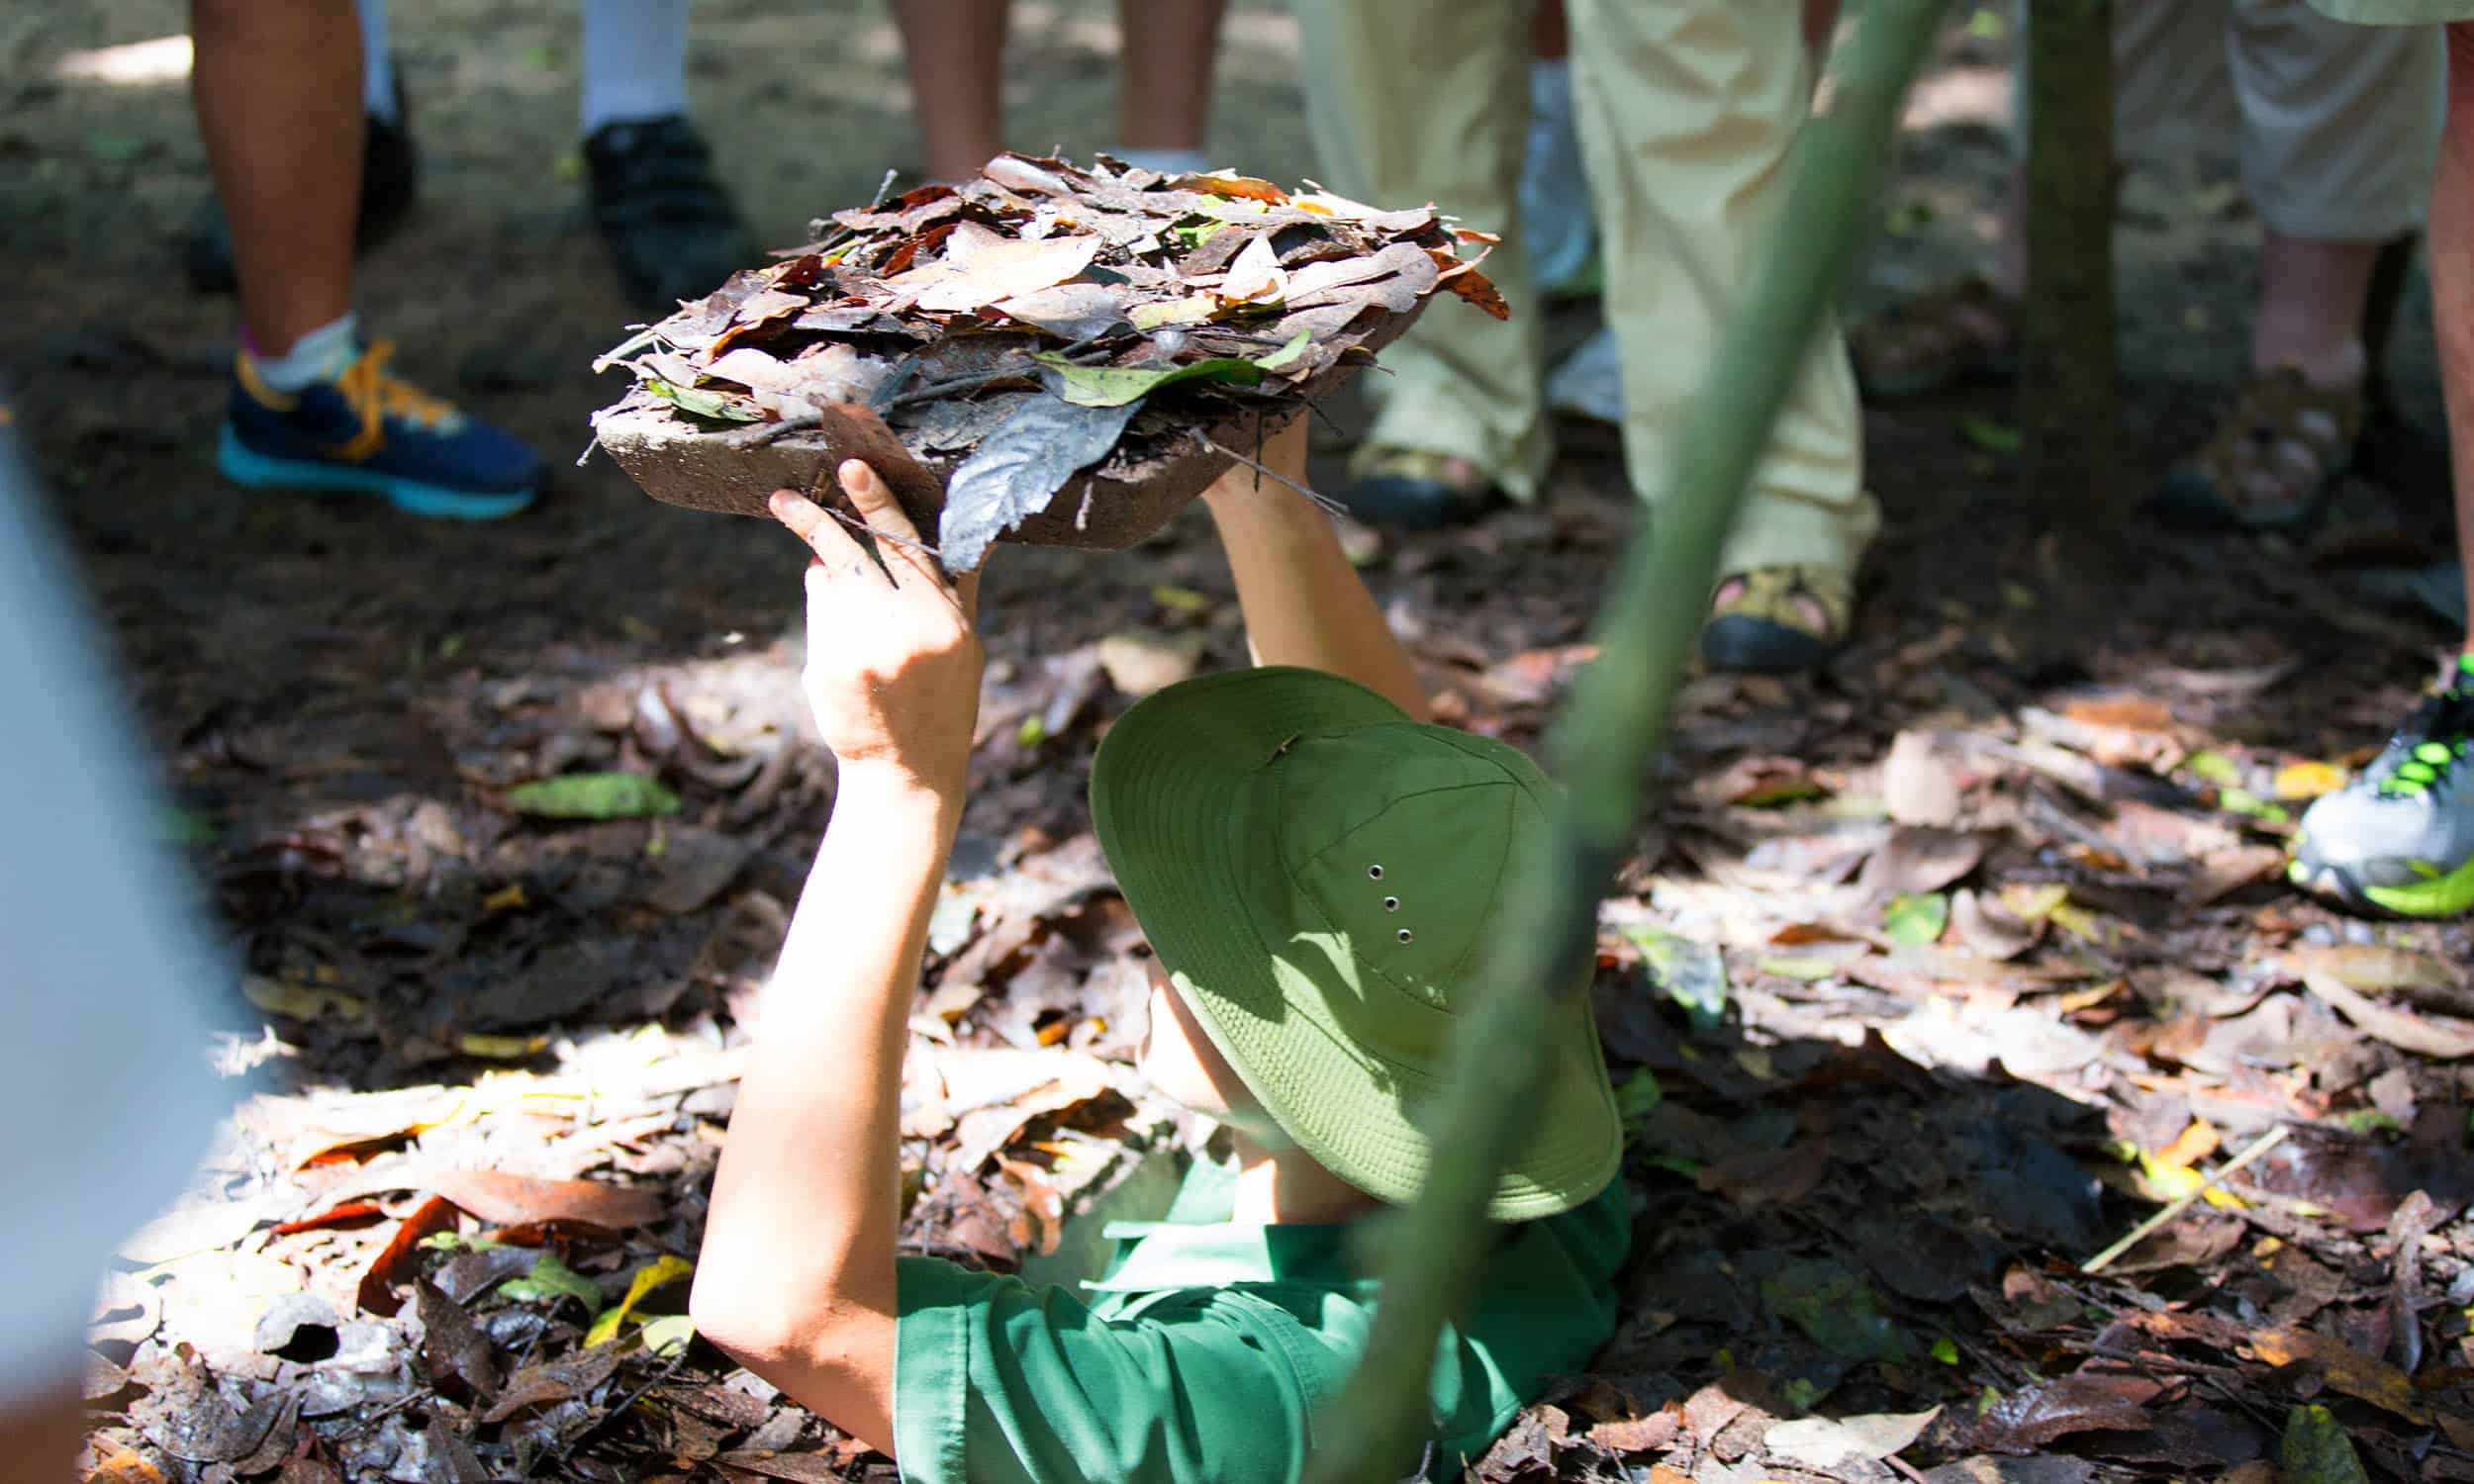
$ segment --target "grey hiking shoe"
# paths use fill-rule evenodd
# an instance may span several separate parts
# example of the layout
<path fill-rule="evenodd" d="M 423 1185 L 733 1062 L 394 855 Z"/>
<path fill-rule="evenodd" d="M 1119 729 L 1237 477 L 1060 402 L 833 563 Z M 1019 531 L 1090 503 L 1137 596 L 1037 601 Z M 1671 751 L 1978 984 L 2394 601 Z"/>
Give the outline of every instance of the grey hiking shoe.
<path fill-rule="evenodd" d="M 2474 910 L 2474 655 L 2465 655 L 2440 689 L 2416 708 L 2379 756 L 2346 788 L 2318 799 L 2303 816 L 2288 876 L 2297 884 L 2355 906 L 2420 918 L 2447 917 Z"/>

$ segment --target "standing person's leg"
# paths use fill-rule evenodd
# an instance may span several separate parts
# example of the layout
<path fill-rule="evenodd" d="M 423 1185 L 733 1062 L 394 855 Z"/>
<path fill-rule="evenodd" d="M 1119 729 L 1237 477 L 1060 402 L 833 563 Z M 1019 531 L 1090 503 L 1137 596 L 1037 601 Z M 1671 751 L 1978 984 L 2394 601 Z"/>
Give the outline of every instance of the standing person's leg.
<path fill-rule="evenodd" d="M 906 64 L 930 178 L 945 180 L 968 179 L 1003 147 L 1002 62 L 1010 0 L 893 0 L 893 13 L 904 39 Z"/>
<path fill-rule="evenodd" d="M 385 238 L 407 216 L 417 194 L 417 156 L 403 120 L 403 103 L 388 48 L 388 0 L 355 0 L 361 35 L 363 127 L 357 190 L 346 179 L 328 182 L 322 189 L 341 191 L 358 205 L 354 221 L 354 247 L 363 251 Z M 193 289 L 203 293 L 230 293 L 238 287 L 231 230 L 221 196 L 210 193 L 182 238 L 183 267 Z"/>
<path fill-rule="evenodd" d="M 255 354 L 281 357 L 305 334 L 343 319 L 350 307 L 351 263 L 363 141 L 358 24 L 349 0 L 192 0 L 193 95 L 211 171 L 232 227 L 243 322 Z"/>
<path fill-rule="evenodd" d="M 1211 169 L 1205 146 L 1218 35 L 1227 0 L 1119 0 L 1119 22 L 1123 45 L 1120 68 L 1119 144 L 1111 152 L 1133 164 L 1171 174 Z"/>
<path fill-rule="evenodd" d="M 413 513 L 471 520 L 507 516 L 530 503 L 544 474 L 539 461 L 515 438 L 412 388 L 385 371 L 388 344 L 363 345 L 350 308 L 353 232 L 362 142 L 358 23 L 347 0 L 192 0 L 193 89 L 209 163 L 231 220 L 244 329 L 218 448 L 219 468 L 248 487 L 372 493 Z"/>
<path fill-rule="evenodd" d="M 1411 526 L 1443 525 L 1475 515 L 1494 487 L 1523 500 L 1538 492 L 1553 452 L 1541 392 L 1543 320 L 1519 230 L 1517 198 L 1526 107 L 1527 10 L 1523 0 L 1298 0 L 1308 112 L 1325 182 L 1346 196 L 1387 208 L 1432 202 L 1468 227 L 1503 234 L 1485 269 L 1514 305 L 1510 321 L 1498 322 L 1460 304 L 1437 305 L 1384 354 L 1388 377 L 1369 379 L 1380 407 L 1368 440 L 1351 464 L 1356 481 L 1342 499 L 1366 518 Z"/>
<path fill-rule="evenodd" d="M 2269 527 L 2307 522 L 2351 459 L 2362 420 L 2368 359 L 2361 334 L 2369 287 L 2384 244 L 2420 230 L 2444 107 L 2442 45 L 2430 29 L 2357 27 L 2323 18 L 2301 0 L 2233 0 L 2224 43 L 2237 110 L 2242 177 L 2248 199 L 2264 227 L 2260 296 L 2252 326 L 2248 375 L 2209 441 L 2170 471 L 2159 497 L 2165 512 L 2207 525 Z"/>
<path fill-rule="evenodd" d="M 2440 684 L 2405 720 L 2376 760 L 2343 789 L 2315 801 L 2302 820 L 2288 877 L 2298 884 L 2357 905 L 2422 918 L 2474 911 L 2474 633 L 2467 633 Z M 2446 118 L 2430 199 L 2428 267 L 2451 450 L 2457 539 L 2474 613 L 2474 0 L 2319 0 L 2315 7 L 2331 14 L 2398 24 L 2457 18 L 2446 29 Z"/>
<path fill-rule="evenodd" d="M 729 197 L 712 168 L 711 152 L 690 122 L 687 77 L 689 0 L 582 0 L 582 75 L 580 118 L 594 218 L 632 300 L 650 318 L 668 314 L 680 300 L 705 295 L 758 255 Z"/>
<path fill-rule="evenodd" d="M 1654 503 L 1664 497 L 1693 407 L 1737 299 L 1748 262 L 1775 217 L 1785 149 L 1808 112 L 1811 74 L 1800 0 L 1675 0 L 1649 7 L 1618 0 L 1570 0 L 1582 142 L 1605 247 L 1607 316 L 1622 348 L 1626 457 L 1634 487 Z M 1704 655 L 1721 668 L 1787 669 L 1818 663 L 1848 633 L 1856 570 L 1878 525 L 1878 508 L 1862 488 L 1862 425 L 1842 337 L 1834 325 L 1818 338 L 1773 432 L 1727 549 Z"/>
<path fill-rule="evenodd" d="M 1545 295 L 1577 297 L 1594 291 L 1597 244 L 1593 215 L 1581 161 L 1571 93 L 1569 29 L 1561 0 L 1539 0 L 1530 30 L 1529 116 L 1521 182 L 1520 213 L 1537 286 Z"/>

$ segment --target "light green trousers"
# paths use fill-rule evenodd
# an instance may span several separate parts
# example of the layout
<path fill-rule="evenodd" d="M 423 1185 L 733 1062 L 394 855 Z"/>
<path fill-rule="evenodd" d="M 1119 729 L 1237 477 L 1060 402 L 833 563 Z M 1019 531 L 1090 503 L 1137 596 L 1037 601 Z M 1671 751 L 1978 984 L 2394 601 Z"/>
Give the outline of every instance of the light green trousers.
<path fill-rule="evenodd" d="M 1665 496 L 1678 445 L 1754 250 L 1777 211 L 1780 160 L 1809 107 L 1810 64 L 1801 40 L 1799 0 L 1568 0 L 1577 119 L 1604 253 L 1605 311 L 1623 352 L 1625 453 L 1632 487 L 1654 504 Z M 1517 498 L 1535 495 L 1554 452 L 1542 389 L 1542 304 L 1531 288 L 1515 212 L 1528 103 L 1529 0 L 1298 0 L 1310 119 L 1328 187 L 1383 207 L 1433 202 L 1469 226 L 1504 235 L 1487 268 L 1515 309 L 1510 322 L 1496 322 L 1459 303 L 1439 303 L 1386 354 L 1374 441 L 1471 458 Z M 1879 526 L 1878 509 L 1862 488 L 1861 419 L 1842 334 L 1835 323 L 1818 338 L 1783 412 L 1724 557 L 1725 572 L 1798 563 L 1851 572 Z"/>

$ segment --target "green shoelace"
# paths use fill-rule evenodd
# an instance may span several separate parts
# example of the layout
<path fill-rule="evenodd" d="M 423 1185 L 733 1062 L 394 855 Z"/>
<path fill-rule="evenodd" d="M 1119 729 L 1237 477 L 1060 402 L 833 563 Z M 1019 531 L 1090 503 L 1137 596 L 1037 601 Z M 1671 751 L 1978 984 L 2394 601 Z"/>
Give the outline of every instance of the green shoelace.
<path fill-rule="evenodd" d="M 2378 785 L 2380 793 L 2390 796 L 2416 796 L 2445 780 L 2452 768 L 2474 751 L 2474 735 L 2468 735 L 2469 716 L 2474 716 L 2474 653 L 2459 656 L 2457 679 L 2448 690 L 2433 696 L 2426 704 L 2430 731 L 2441 734 L 2416 743 L 2406 758 Z M 2421 730 L 2426 714 L 2420 710 L 2407 730 Z"/>

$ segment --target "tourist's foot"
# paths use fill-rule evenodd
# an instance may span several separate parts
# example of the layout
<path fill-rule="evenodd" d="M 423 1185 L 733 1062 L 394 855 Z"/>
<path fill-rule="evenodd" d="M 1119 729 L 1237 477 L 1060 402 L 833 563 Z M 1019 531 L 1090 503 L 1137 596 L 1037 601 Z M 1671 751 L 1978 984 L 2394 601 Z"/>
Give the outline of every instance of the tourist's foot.
<path fill-rule="evenodd" d="M 1850 334 L 1850 353 L 1862 393 L 1879 402 L 1917 396 L 1971 379 L 2005 379 L 2017 374 L 2020 307 L 1982 277 L 1970 277 L 1896 305 L 1856 327 Z"/>
<path fill-rule="evenodd" d="M 2296 884 L 2354 906 L 2414 917 L 2446 917 L 2474 910 L 2474 655 L 2461 656 L 2440 690 L 2425 699 L 2391 738 L 2382 752 L 2347 788 L 2314 801 L 2302 821 L 2288 875 Z"/>
<path fill-rule="evenodd" d="M 1468 523 L 1479 517 L 1495 498 L 1489 480 L 1474 461 L 1463 457 L 1371 443 L 1360 449 L 1349 465 L 1353 483 L 1340 495 L 1341 503 L 1358 518 L 1377 525 L 1410 529 L 1435 529 Z"/>
<path fill-rule="evenodd" d="M 487 520 L 512 515 L 531 503 L 545 475 L 544 465 L 523 443 L 386 373 L 390 342 L 374 342 L 336 377 L 287 394 L 267 386 L 246 350 L 239 354 L 217 457 L 224 475 L 250 488 L 371 494 L 410 513 L 446 519 Z"/>
<path fill-rule="evenodd" d="M 1854 585 L 1849 575 L 1813 565 L 1783 565 L 1746 570 L 1729 575 L 1718 585 L 1700 643 L 1703 660 L 1712 670 L 1786 673 L 1818 668 L 1843 645 L 1852 627 Z"/>
<path fill-rule="evenodd" d="M 732 203 L 711 167 L 709 150 L 687 119 L 675 115 L 649 120 L 610 124 L 594 132 L 585 141 L 593 216 L 631 299 L 650 318 L 674 312 L 679 301 L 705 296 L 757 256 Z"/>
<path fill-rule="evenodd" d="M 418 154 L 406 126 L 399 84 L 397 120 L 390 122 L 372 115 L 367 118 L 360 193 L 355 226 L 355 251 L 367 251 L 381 242 L 407 219 L 418 195 Z M 238 286 L 237 266 L 229 224 L 219 201 L 210 194 L 182 241 L 183 264 L 191 286 L 199 293 L 232 293 Z"/>
<path fill-rule="evenodd" d="M 2285 529 L 2305 524 L 2316 516 L 2334 483 L 2349 466 L 2363 416 L 2363 395 L 2359 385 L 2332 390 L 2314 387 L 2299 369 L 2289 365 L 2255 375 L 2243 386 L 2207 444 L 2169 470 L 2155 497 L 2159 512 L 2180 523 L 2209 528 Z"/>

